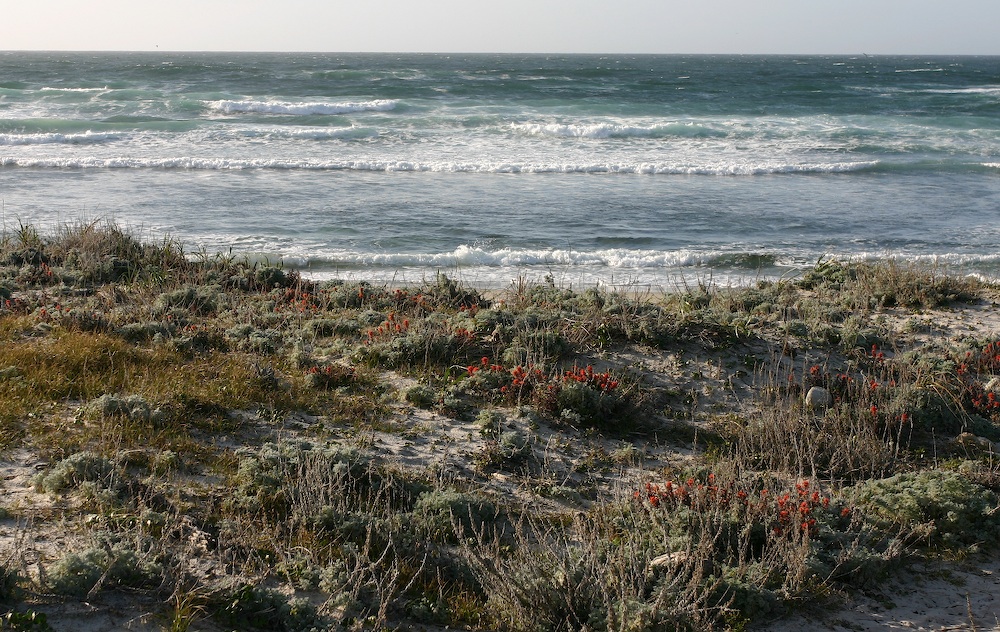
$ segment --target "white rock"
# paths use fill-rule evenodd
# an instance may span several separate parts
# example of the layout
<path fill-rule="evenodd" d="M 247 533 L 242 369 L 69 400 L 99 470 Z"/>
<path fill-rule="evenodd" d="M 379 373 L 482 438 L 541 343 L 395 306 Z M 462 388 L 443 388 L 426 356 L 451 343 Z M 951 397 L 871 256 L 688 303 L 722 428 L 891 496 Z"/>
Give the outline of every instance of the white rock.
<path fill-rule="evenodd" d="M 805 404 L 807 408 L 814 409 L 819 409 L 828 407 L 832 402 L 832 397 L 829 391 L 821 387 L 815 386 L 810 388 L 805 397 Z"/>

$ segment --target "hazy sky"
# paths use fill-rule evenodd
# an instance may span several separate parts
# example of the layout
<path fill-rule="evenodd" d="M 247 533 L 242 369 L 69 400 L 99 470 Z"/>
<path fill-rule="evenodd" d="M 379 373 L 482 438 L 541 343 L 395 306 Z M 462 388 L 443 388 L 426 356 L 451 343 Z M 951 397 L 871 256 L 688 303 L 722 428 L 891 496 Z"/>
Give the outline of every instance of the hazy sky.
<path fill-rule="evenodd" d="M 458 52 L 751 53 L 815 53 L 1000 54 L 1000 0 L 953 0 L 946 2 L 923 0 L 686 0 L 503 0 L 495 3 L 470 0 L 88 0 L 3 0 L 1 50 L 208 50 Z"/>

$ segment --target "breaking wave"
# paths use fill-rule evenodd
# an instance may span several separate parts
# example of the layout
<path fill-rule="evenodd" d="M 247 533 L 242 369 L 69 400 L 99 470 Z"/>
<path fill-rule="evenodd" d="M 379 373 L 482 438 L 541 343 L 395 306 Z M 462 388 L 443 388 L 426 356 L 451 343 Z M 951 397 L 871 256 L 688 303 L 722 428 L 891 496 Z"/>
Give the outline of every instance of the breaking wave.
<path fill-rule="evenodd" d="M 251 113 L 285 115 L 332 115 L 371 111 L 389 111 L 395 109 L 398 102 L 394 100 L 379 99 L 370 101 L 354 102 L 292 102 L 245 100 L 236 101 L 232 100 L 224 100 L 208 102 L 207 106 L 212 110 L 227 114 Z"/>
<path fill-rule="evenodd" d="M 685 249 L 672 251 L 623 249 L 605 249 L 588 251 L 567 249 L 528 249 L 508 248 L 492 249 L 471 245 L 462 245 L 450 252 L 432 253 L 389 253 L 342 251 L 322 253 L 287 253 L 286 263 L 303 266 L 313 264 L 350 267 L 375 266 L 386 268 L 425 267 L 464 267 L 578 266 L 592 268 L 646 269 L 651 268 L 714 267 L 751 270 L 782 265 L 780 256 L 768 253 L 689 250 Z"/>
<path fill-rule="evenodd" d="M 68 134 L 58 133 L 10 134 L 0 134 L 0 146 L 38 145 L 45 144 L 96 144 L 119 140 L 125 135 L 117 133 L 89 132 Z"/>
<path fill-rule="evenodd" d="M 644 126 L 626 125 L 605 123 L 589 124 L 512 124 L 510 128 L 517 132 L 532 135 L 602 139 L 607 138 L 629 138 L 634 137 L 645 138 L 685 137 L 690 138 L 727 136 L 727 132 L 701 124 L 700 123 L 674 123 Z"/>
<path fill-rule="evenodd" d="M 302 161 L 273 159 L 236 159 L 184 157 L 144 159 L 123 156 L 110 158 L 82 157 L 61 159 L 55 158 L 0 157 L 0 167 L 46 168 L 115 169 L 274 170 L 467 173 L 522 174 L 611 174 L 634 175 L 712 175 L 749 176 L 779 174 L 807 174 L 842 173 L 871 170 L 878 166 L 878 161 L 855 162 L 806 163 L 759 162 L 698 164 L 640 163 L 562 164 L 498 162 L 494 163 L 468 163 L 377 160 Z"/>

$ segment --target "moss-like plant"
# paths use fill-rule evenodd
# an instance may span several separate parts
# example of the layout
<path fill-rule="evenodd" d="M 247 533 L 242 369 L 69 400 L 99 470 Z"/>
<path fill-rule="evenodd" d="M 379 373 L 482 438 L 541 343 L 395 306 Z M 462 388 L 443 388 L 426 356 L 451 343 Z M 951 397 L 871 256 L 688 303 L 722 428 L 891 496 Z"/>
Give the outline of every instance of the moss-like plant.
<path fill-rule="evenodd" d="M 498 509 L 489 499 L 451 489 L 443 489 L 421 493 L 417 499 L 412 512 L 413 525 L 418 534 L 435 541 L 455 541 L 458 536 L 455 525 L 460 525 L 462 530 L 467 533 L 481 532 L 489 525 L 496 523 L 500 516 Z"/>
<path fill-rule="evenodd" d="M 224 301 L 224 295 L 217 287 L 188 286 L 183 288 L 166 292 L 157 297 L 154 306 L 154 313 L 166 314 L 173 308 L 180 308 L 199 315 L 208 315 L 216 312 L 221 306 Z"/>
<path fill-rule="evenodd" d="M 47 574 L 47 580 L 51 589 L 58 594 L 82 597 L 95 590 L 107 587 L 148 588 L 158 585 L 162 578 L 163 568 L 158 564 L 143 557 L 134 550 L 118 544 L 109 544 L 78 552 L 70 553 L 50 567 Z"/>
<path fill-rule="evenodd" d="M 436 404 L 438 400 L 437 395 L 434 389 L 428 386 L 422 385 L 414 385 L 406 390 L 404 397 L 406 401 L 420 408 L 430 408 Z"/>
<path fill-rule="evenodd" d="M 854 488 L 853 496 L 858 505 L 882 528 L 893 528 L 919 535 L 926 543 L 955 547 L 976 544 L 995 545 L 1000 537 L 1000 505 L 995 494 L 983 486 L 973 482 L 960 472 L 937 470 L 901 473 L 888 478 L 860 483 Z"/>
<path fill-rule="evenodd" d="M 59 462 L 48 471 L 40 474 L 36 480 L 37 486 L 42 490 L 54 493 L 74 488 L 85 482 L 95 482 L 107 488 L 115 487 L 117 476 L 117 468 L 107 459 L 96 453 L 84 451 L 74 454 Z"/>
<path fill-rule="evenodd" d="M 244 584 L 234 589 L 220 592 L 213 596 L 213 617 L 224 625 L 239 629 L 270 630 L 280 630 L 284 632 L 308 632 L 326 625 L 315 609 L 304 599 L 291 599 L 274 590 L 248 584 Z"/>
<path fill-rule="evenodd" d="M 129 420 L 139 422 L 149 422 L 153 416 L 153 409 L 146 400 L 140 396 L 135 395 L 129 396 L 122 396 L 106 394 L 91 401 L 83 409 L 84 414 L 91 418 L 111 417 L 116 416 L 123 417 Z"/>

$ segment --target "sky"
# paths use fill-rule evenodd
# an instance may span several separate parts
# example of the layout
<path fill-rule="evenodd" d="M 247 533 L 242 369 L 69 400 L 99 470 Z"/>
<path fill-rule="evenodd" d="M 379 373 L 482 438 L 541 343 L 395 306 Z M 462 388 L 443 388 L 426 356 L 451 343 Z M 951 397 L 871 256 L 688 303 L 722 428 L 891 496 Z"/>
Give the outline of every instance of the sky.
<path fill-rule="evenodd" d="M 489 3 L 473 0 L 174 0 L 4 0 L 0 50 L 305 51 L 344 52 L 503 52 L 548 53 L 946 54 L 1000 54 L 1000 0 L 768 0 L 762 3 L 743 0 L 508 0 Z"/>

